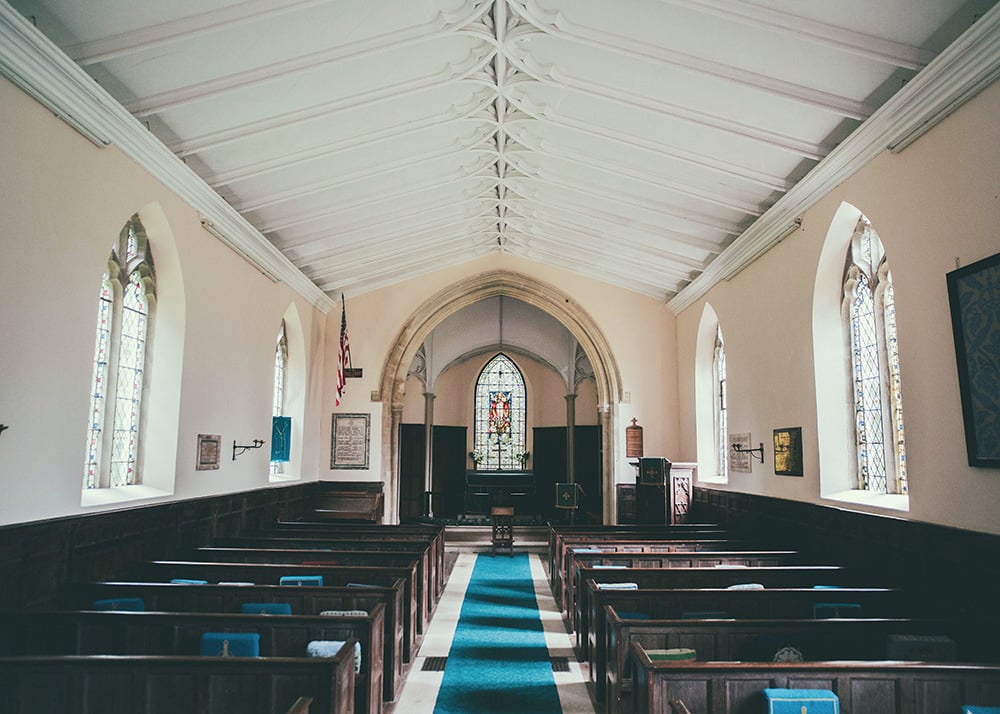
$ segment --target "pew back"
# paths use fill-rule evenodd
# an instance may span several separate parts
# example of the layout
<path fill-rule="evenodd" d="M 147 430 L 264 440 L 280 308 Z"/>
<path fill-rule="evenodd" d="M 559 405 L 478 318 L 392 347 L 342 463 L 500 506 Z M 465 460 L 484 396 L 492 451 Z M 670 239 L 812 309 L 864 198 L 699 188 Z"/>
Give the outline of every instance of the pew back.
<path fill-rule="evenodd" d="M 108 656 L 14 657 L 0 658 L 0 710 L 7 714 L 35 714 L 39 712 L 71 712 L 75 714 L 107 714 L 111 712 L 143 712 L 149 714 L 269 714 L 286 711 L 301 696 L 312 697 L 311 714 L 353 714 L 353 641 L 335 657 L 307 659 L 222 657 L 131 657 Z"/>
<path fill-rule="evenodd" d="M 675 664 L 651 660 L 640 644 L 632 643 L 630 651 L 635 677 L 632 713 L 637 714 L 670 714 L 670 700 L 682 700 L 691 711 L 707 714 L 734 714 L 751 711 L 764 711 L 763 688 L 816 689 L 831 690 L 839 697 L 841 714 L 941 714 L 945 712 L 960 712 L 962 704 L 997 705 L 1000 701 L 1000 665 L 940 664 L 889 661 L 867 662 L 749 663 L 733 662 L 695 662 Z"/>

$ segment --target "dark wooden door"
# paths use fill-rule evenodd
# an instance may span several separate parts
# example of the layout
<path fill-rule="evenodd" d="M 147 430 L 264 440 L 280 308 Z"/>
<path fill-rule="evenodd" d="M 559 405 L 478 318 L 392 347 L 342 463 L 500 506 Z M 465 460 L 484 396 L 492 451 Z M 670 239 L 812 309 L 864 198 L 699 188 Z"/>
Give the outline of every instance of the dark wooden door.
<path fill-rule="evenodd" d="M 433 450 L 432 463 L 433 485 L 433 512 L 435 517 L 450 518 L 457 518 L 463 509 L 465 486 L 465 472 L 468 461 L 466 448 L 467 440 L 467 426 L 433 426 Z"/>
<path fill-rule="evenodd" d="M 566 514 L 564 511 L 555 508 L 555 483 L 567 481 L 566 440 L 566 427 L 536 427 L 533 431 L 533 447 L 531 467 L 535 477 L 537 502 L 535 508 L 545 519 L 561 522 Z"/>
<path fill-rule="evenodd" d="M 415 520 L 424 514 L 424 497 L 425 487 L 424 483 L 425 461 L 425 429 L 423 424 L 401 424 L 399 438 L 399 457 L 400 497 L 399 516 L 402 521 Z"/>

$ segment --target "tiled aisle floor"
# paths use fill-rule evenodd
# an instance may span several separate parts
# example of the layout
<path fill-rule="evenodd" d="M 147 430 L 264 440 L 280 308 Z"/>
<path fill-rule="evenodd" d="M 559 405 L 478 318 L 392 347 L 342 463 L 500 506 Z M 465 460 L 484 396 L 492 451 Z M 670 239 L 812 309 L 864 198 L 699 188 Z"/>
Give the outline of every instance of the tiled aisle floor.
<path fill-rule="evenodd" d="M 444 673 L 440 671 L 423 671 L 424 662 L 429 657 L 446 657 L 449 653 L 466 590 L 476 557 L 476 553 L 460 553 L 453 569 L 428 631 L 425 636 L 417 656 L 411 666 L 400 698 L 392 707 L 394 714 L 432 714 L 438 692 Z M 554 672 L 563 714 L 594 714 L 595 710 L 587 689 L 585 672 L 575 658 L 570 638 L 552 597 L 544 569 L 537 554 L 531 554 L 530 562 L 540 614 L 550 657 L 569 657 L 569 672 Z"/>

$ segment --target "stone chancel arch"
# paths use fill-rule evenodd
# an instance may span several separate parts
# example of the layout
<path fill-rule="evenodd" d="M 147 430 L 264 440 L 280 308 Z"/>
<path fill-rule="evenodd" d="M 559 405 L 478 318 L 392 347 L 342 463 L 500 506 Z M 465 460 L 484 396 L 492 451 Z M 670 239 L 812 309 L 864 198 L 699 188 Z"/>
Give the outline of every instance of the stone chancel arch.
<path fill-rule="evenodd" d="M 398 429 L 402 416 L 408 371 L 421 346 L 434 329 L 451 315 L 482 300 L 499 296 L 513 298 L 538 308 L 557 320 L 576 339 L 592 366 L 602 429 L 602 439 L 605 521 L 612 510 L 614 471 L 616 405 L 622 390 L 620 371 L 609 343 L 595 321 L 568 295 L 550 285 L 519 273 L 508 271 L 495 271 L 481 274 L 441 290 L 416 308 L 400 329 L 388 352 L 382 371 L 379 390 L 373 397 L 382 403 L 382 446 L 383 480 L 387 485 L 387 518 L 393 522 L 398 516 L 399 474 L 398 451 Z"/>

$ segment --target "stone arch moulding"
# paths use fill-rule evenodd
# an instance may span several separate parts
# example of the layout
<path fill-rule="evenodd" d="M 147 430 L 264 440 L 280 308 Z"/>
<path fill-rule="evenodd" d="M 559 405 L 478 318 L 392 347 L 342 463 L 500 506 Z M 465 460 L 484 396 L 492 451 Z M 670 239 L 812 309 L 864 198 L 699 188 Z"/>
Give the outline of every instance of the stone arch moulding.
<path fill-rule="evenodd" d="M 604 521 L 613 513 L 613 491 L 617 425 L 617 403 L 622 390 L 621 375 L 610 345 L 597 324 L 570 296 L 547 284 L 525 275 L 509 271 L 495 271 L 477 275 L 441 290 L 418 306 L 404 323 L 391 346 L 383 366 L 379 389 L 374 400 L 382 403 L 382 476 L 386 487 L 387 517 L 390 522 L 398 521 L 398 426 L 402 416 L 404 391 L 409 366 L 427 336 L 447 317 L 481 300 L 498 296 L 515 298 L 546 312 L 564 325 L 584 350 L 594 370 L 602 430 L 602 470 L 604 482 Z"/>

